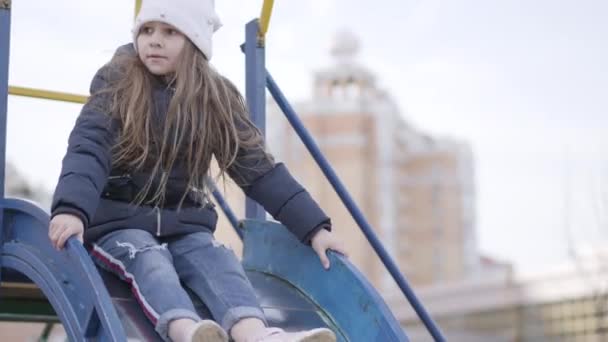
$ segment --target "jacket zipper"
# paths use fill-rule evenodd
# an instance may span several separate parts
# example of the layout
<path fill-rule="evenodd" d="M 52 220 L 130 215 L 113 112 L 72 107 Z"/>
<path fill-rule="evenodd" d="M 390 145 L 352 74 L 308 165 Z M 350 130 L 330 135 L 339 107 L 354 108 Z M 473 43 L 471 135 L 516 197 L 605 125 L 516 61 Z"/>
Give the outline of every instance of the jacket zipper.
<path fill-rule="evenodd" d="M 130 177 L 130 174 L 127 173 L 127 174 L 118 175 L 110 176 L 107 178 L 108 180 L 124 178 Z"/>
<path fill-rule="evenodd" d="M 160 208 L 157 206 L 156 205 L 155 209 L 157 213 L 157 229 L 156 234 L 159 238 L 161 234 L 161 215 Z"/>

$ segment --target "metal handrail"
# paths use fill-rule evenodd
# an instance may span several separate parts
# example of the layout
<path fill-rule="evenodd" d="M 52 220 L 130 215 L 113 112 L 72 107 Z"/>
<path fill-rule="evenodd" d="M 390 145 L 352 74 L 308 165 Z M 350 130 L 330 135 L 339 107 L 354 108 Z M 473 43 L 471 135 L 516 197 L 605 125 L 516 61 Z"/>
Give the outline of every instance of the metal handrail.
<path fill-rule="evenodd" d="M 87 102 L 88 96 L 81 95 L 63 92 L 53 91 L 40 89 L 21 87 L 13 86 L 9 86 L 9 91 L 7 92 L 11 95 L 51 100 L 76 103 L 83 104 Z"/>
<path fill-rule="evenodd" d="M 260 17 L 260 26 L 258 34 L 258 38 L 261 44 L 264 45 L 265 37 L 268 30 L 271 16 L 274 3 L 274 0 L 264 0 L 263 6 Z"/>
<path fill-rule="evenodd" d="M 142 2 L 142 0 L 135 0 L 135 6 L 134 17 L 138 17 L 137 16 L 141 8 Z"/>
<path fill-rule="evenodd" d="M 87 102 L 88 96 L 69 93 L 49 90 L 24 87 L 16 86 L 9 86 L 8 93 L 11 95 L 59 101 L 83 104 Z M 134 16 L 135 18 L 138 14 L 142 4 L 142 0 L 135 0 L 134 7 Z M 264 4 L 264 8 L 267 6 Z"/>

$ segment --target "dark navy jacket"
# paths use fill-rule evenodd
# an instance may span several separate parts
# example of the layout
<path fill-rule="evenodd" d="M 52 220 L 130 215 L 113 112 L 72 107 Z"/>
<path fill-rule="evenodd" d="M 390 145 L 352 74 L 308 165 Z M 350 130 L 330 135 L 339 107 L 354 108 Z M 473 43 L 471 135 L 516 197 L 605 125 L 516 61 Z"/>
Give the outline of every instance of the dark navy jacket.
<path fill-rule="evenodd" d="M 54 195 L 51 210 L 52 216 L 62 213 L 74 214 L 82 219 L 85 227 L 84 235 L 85 243 L 92 243 L 105 234 L 118 229 L 135 228 L 147 230 L 156 236 L 167 236 L 202 231 L 215 231 L 218 215 L 211 203 L 197 203 L 192 200 L 187 200 L 179 211 L 170 202 L 178 202 L 184 192 L 187 178 L 184 163 L 178 161 L 171 172 L 167 188 L 167 205 L 160 208 L 142 205 L 136 206 L 129 203 L 150 176 L 147 172 L 129 173 L 112 166 L 111 149 L 117 140 L 121 122 L 108 116 L 109 100 L 107 93 L 98 93 L 119 75 L 107 64 L 97 72 L 90 86 L 91 96 L 83 108 L 69 137 L 67 152 L 63 160 L 62 169 Z M 291 175 L 282 163 L 275 164 L 262 158 L 251 158 L 264 153 L 260 150 L 242 150 L 238 152 L 239 166 L 230 167 L 228 174 L 239 184 L 246 195 L 259 203 L 276 219 L 282 223 L 303 242 L 307 242 L 321 228 L 330 229 L 330 220 L 308 193 Z M 173 91 L 160 81 L 153 85 L 154 114 L 157 122 L 162 125 Z M 119 48 L 117 53 L 136 53 L 130 43 Z"/>

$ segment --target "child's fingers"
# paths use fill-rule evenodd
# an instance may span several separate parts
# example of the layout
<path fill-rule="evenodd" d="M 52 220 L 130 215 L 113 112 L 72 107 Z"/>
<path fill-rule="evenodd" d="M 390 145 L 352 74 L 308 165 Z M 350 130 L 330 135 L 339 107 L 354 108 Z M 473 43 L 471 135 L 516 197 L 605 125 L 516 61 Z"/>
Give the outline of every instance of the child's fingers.
<path fill-rule="evenodd" d="M 60 228 L 61 227 L 56 224 L 52 224 L 49 230 L 49 239 L 50 239 L 53 246 L 53 247 L 57 248 L 57 240 L 61 232 Z"/>
<path fill-rule="evenodd" d="M 58 238 L 57 243 L 57 248 L 59 249 L 63 249 L 64 245 L 68 238 L 72 236 L 75 232 L 71 229 L 68 227 L 67 227 L 61 231 L 61 233 Z"/>
<path fill-rule="evenodd" d="M 322 265 L 325 269 L 329 269 L 330 265 L 329 259 L 328 258 L 326 254 L 326 248 L 322 247 L 315 250 L 318 255 Z"/>

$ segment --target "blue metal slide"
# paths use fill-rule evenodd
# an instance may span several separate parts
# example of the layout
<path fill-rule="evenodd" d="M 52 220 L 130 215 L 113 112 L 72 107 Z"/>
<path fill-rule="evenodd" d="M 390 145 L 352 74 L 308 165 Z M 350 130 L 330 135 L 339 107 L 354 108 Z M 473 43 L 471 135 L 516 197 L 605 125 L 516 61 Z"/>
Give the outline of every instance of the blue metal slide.
<path fill-rule="evenodd" d="M 127 284 L 116 277 L 103 271 L 98 272 L 81 244 L 72 237 L 66 250 L 60 252 L 53 249 L 48 238 L 48 214 L 27 201 L 4 199 L 3 247 L 0 261 L 2 266 L 18 272 L 5 274 L 0 302 L 19 303 L 48 302 L 52 307 L 45 316 L 39 312 L 9 312 L 2 310 L 4 319 L 54 321 L 53 312 L 63 325 L 71 341 L 97 340 L 102 341 L 124 341 L 128 338 L 145 341 L 161 341 L 133 297 Z M 244 220 L 243 225 L 245 247 L 243 264 L 271 324 L 290 330 L 327 326 L 336 332 L 339 341 L 407 341 L 405 334 L 378 294 L 364 278 L 347 260 L 336 254 L 329 254 L 332 265 L 329 271 L 324 270 L 312 249 L 303 245 L 279 223 Z M 18 294 L 5 293 L 4 289 L 9 289 L 28 281 L 18 274 L 27 276 L 43 294 L 18 298 Z M 193 296 L 201 317 L 210 317 L 206 307 Z"/>

